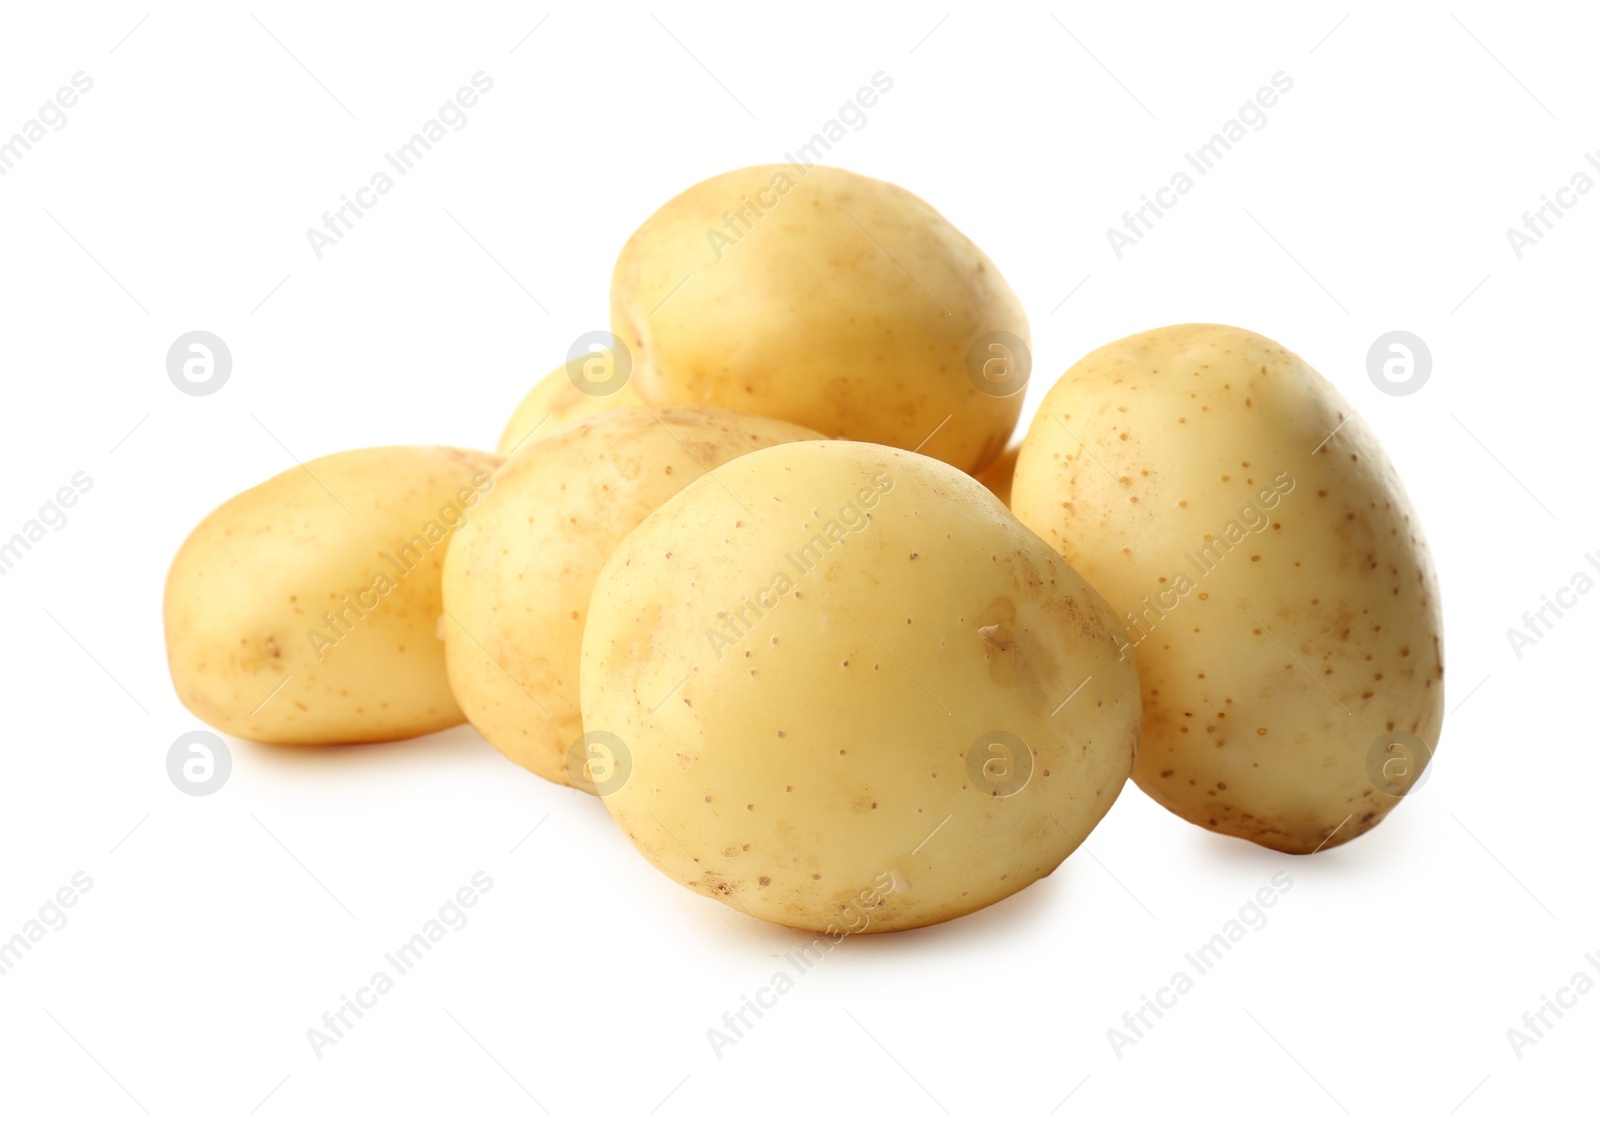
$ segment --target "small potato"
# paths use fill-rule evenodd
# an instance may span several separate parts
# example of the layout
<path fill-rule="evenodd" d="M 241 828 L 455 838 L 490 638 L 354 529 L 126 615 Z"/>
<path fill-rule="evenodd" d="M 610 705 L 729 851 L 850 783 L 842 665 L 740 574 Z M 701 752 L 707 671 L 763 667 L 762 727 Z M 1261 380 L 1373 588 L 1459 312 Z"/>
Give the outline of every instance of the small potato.
<path fill-rule="evenodd" d="M 1009 507 L 1016 464 L 1021 446 L 1019 442 L 1008 447 L 995 462 L 976 476 L 978 481 L 988 488 L 1001 502 Z"/>
<path fill-rule="evenodd" d="M 465 720 L 450 691 L 436 624 L 441 611 L 440 578 L 447 542 L 492 487 L 497 455 L 444 447 L 381 447 L 331 454 L 287 471 L 227 501 L 200 523 L 181 547 L 167 577 L 164 617 L 170 672 L 180 700 L 201 721 L 236 737 L 286 744 L 335 744 L 407 738 L 456 725 Z"/>
<path fill-rule="evenodd" d="M 595 782 L 581 771 L 588 758 L 568 759 L 583 732 L 578 687 L 578 667 L 585 617 L 595 579 L 614 547 L 644 518 L 684 487 L 740 455 L 776 444 L 819 438 L 816 433 L 793 424 L 699 407 L 625 408 L 580 422 L 523 449 L 496 473 L 493 493 L 453 539 L 443 575 L 445 645 L 450 682 L 467 717 L 492 745 L 513 761 L 550 780 L 595 792 Z"/>
<path fill-rule="evenodd" d="M 1019 417 L 1027 375 L 1028 321 L 1018 300 L 988 257 L 936 210 L 904 188 L 836 168 L 775 164 L 732 171 L 697 184 L 664 205 L 631 236 L 615 266 L 611 292 L 612 332 L 632 350 L 633 380 L 644 400 L 654 403 L 699 403 L 798 422 L 823 434 L 919 450 L 967 471 L 981 470 L 1001 452 Z"/>
<path fill-rule="evenodd" d="M 688 888 L 764 920 L 830 934 L 895 931 L 955 918 L 998 901 L 1052 872 L 1104 816 L 1129 776 L 1141 712 L 1135 666 L 1120 659 L 1110 608 L 1067 564 L 972 478 L 938 461 L 880 445 L 828 441 L 785 445 L 744 456 L 670 500 L 621 542 L 596 584 L 582 649 L 582 696 L 588 753 L 604 770 L 603 800 L 648 861 Z"/>
<path fill-rule="evenodd" d="M 1144 737 L 1133 779 L 1164 807 L 1200 826 L 1294 854 L 1337 846 L 1376 826 L 1420 776 L 1439 737 L 1443 716 L 1441 625 L 1438 585 L 1419 521 L 1392 466 L 1370 430 L 1329 383 L 1285 347 L 1244 329 L 1202 324 L 1160 328 L 1105 345 L 1073 365 L 1047 396 L 1024 442 L 1013 484 L 1014 512 L 1073 562 L 1120 613 L 1145 691 Z"/>
<path fill-rule="evenodd" d="M 499 455 L 509 456 L 527 444 L 548 435 L 569 423 L 620 407 L 640 406 L 643 402 L 630 381 L 614 392 L 604 395 L 592 394 L 581 389 L 569 376 L 569 365 L 563 364 L 538 381 L 520 403 L 505 427 L 497 447 Z"/>

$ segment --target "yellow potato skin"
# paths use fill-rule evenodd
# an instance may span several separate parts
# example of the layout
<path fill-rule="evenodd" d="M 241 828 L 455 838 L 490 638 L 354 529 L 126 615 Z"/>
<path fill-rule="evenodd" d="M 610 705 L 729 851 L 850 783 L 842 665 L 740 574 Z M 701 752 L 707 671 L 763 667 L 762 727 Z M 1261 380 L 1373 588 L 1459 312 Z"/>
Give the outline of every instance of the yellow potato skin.
<path fill-rule="evenodd" d="M 497 453 L 507 458 L 526 445 L 549 435 L 569 423 L 617 408 L 643 405 L 631 381 L 616 392 L 605 396 L 590 395 L 576 386 L 569 377 L 567 365 L 563 364 L 538 381 L 519 404 L 506 426 L 497 446 Z"/>
<path fill-rule="evenodd" d="M 457 725 L 465 719 L 450 692 L 437 625 L 445 544 L 482 498 L 501 459 L 488 453 L 443 447 L 382 447 L 348 451 L 315 459 L 235 496 L 204 519 L 179 549 L 165 584 L 164 623 L 171 677 L 180 700 L 200 721 L 236 737 L 281 744 L 337 744 L 402 739 Z"/>
<path fill-rule="evenodd" d="M 631 773 L 603 800 L 621 827 L 649 862 L 683 885 L 757 918 L 821 933 L 886 932 L 927 925 L 978 910 L 1049 874 L 1085 837 L 1114 802 L 1130 771 L 1138 734 L 1139 698 L 1135 666 L 1120 660 L 1109 607 L 1068 565 L 973 479 L 937 461 L 881 445 L 826 441 L 786 445 L 745 456 L 679 494 L 629 534 L 608 561 L 595 588 L 581 654 L 585 728 L 617 735 L 632 755 Z M 1020 791 L 998 798 L 968 767 L 976 740 L 997 730 L 1015 734 L 1031 749 L 1032 769 Z"/>
<path fill-rule="evenodd" d="M 1026 437 L 1014 477 L 1013 511 L 1076 565 L 1121 614 L 1145 692 L 1144 736 L 1133 778 L 1153 799 L 1194 824 L 1290 853 L 1308 853 L 1347 842 L 1379 823 L 1425 767 L 1426 757 L 1412 762 L 1402 787 L 1384 788 L 1369 767 L 1372 746 L 1397 731 L 1417 734 L 1433 750 L 1443 719 L 1442 628 L 1437 581 L 1417 516 L 1381 446 L 1333 387 L 1290 350 L 1250 331 L 1217 325 L 1177 325 L 1132 336 L 1097 349 L 1071 367 L 1045 399 Z"/>
<path fill-rule="evenodd" d="M 594 792 L 593 782 L 569 771 L 568 751 L 583 733 L 578 684 L 579 659 L 586 614 L 596 577 L 615 546 L 657 507 L 704 474 L 741 455 L 776 444 L 820 438 L 817 433 L 794 424 L 695 406 L 619 409 L 581 422 L 524 448 L 495 474 L 494 492 L 452 540 L 443 575 L 445 648 L 450 682 L 466 716 L 492 745 L 514 762 L 550 780 Z"/>
<path fill-rule="evenodd" d="M 970 472 L 986 467 L 1000 453 L 1020 414 L 1023 392 L 1001 398 L 980 390 L 968 377 L 968 350 L 982 334 L 1002 330 L 1028 341 L 1027 316 L 989 257 L 929 205 L 899 186 L 835 168 L 773 165 L 736 170 L 697 184 L 664 205 L 631 236 L 615 266 L 611 291 L 612 332 L 633 350 L 634 382 L 646 401 L 703 403 L 798 422 L 825 435 L 916 449 Z M 732 213 L 766 201 L 762 212 Z"/>
<path fill-rule="evenodd" d="M 1015 470 L 1021 447 L 1020 442 L 1008 447 L 991 465 L 976 476 L 977 480 L 987 488 L 1005 505 L 1009 507 Z"/>

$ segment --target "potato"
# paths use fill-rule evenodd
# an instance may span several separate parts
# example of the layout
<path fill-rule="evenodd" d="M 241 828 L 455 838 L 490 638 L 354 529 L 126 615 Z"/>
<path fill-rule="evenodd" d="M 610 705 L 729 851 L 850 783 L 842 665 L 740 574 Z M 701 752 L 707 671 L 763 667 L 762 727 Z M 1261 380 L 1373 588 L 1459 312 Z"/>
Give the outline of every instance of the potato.
<path fill-rule="evenodd" d="M 1028 363 L 1028 322 L 1020 304 L 988 257 L 924 201 L 898 186 L 834 168 L 773 165 L 737 170 L 697 184 L 661 207 L 629 240 L 616 263 L 611 290 L 612 332 L 631 348 L 638 393 L 649 403 L 693 402 L 794 421 L 826 434 L 920 450 L 970 472 L 984 468 L 1000 453 L 1020 414 Z"/>
<path fill-rule="evenodd" d="M 640 406 L 643 402 L 630 380 L 615 392 L 604 395 L 592 394 L 581 389 L 569 376 L 569 364 L 562 364 L 537 382 L 520 403 L 505 427 L 497 447 L 499 455 L 509 456 L 531 441 L 547 436 L 569 423 L 620 407 Z M 593 363 L 602 363 L 597 356 Z"/>
<path fill-rule="evenodd" d="M 596 582 L 582 649 L 582 697 L 588 752 L 609 782 L 601 793 L 613 816 L 650 863 L 689 888 L 764 920 L 830 934 L 895 931 L 947 920 L 994 903 L 1053 871 L 1106 813 L 1128 777 L 1137 739 L 1140 700 L 1134 664 L 1120 660 L 1110 608 L 1069 566 L 974 480 L 937 460 L 879 445 L 823 440 L 746 454 L 667 502 L 621 542 Z"/>
<path fill-rule="evenodd" d="M 452 541 L 443 576 L 445 645 L 450 682 L 468 719 L 504 756 L 546 778 L 594 793 L 596 785 L 582 770 L 588 758 L 568 756 L 583 733 L 577 677 L 582 636 L 593 583 L 613 548 L 643 519 L 685 486 L 737 456 L 775 444 L 819 438 L 816 433 L 793 424 L 699 407 L 621 409 L 579 423 L 525 448 L 496 473 L 493 493 Z"/>
<path fill-rule="evenodd" d="M 1332 387 L 1290 350 L 1252 332 L 1218 325 L 1181 325 L 1141 333 L 1104 346 L 1073 365 L 1047 396 L 1023 443 L 1012 491 L 1015 514 L 1063 552 L 1120 612 L 1146 695 L 1143 741 L 1133 779 L 1163 806 L 1195 824 L 1287 852 L 1304 853 L 1350 840 L 1379 823 L 1425 768 L 1442 724 L 1442 633 L 1437 584 L 1419 521 L 1377 439 Z"/>
<path fill-rule="evenodd" d="M 1009 507 L 1016 464 L 1020 451 L 1020 442 L 1008 447 L 995 462 L 976 476 L 978 481 L 990 490 L 1001 502 Z"/>
<path fill-rule="evenodd" d="M 441 609 L 440 580 L 446 543 L 493 485 L 491 475 L 501 459 L 486 453 L 442 447 L 382 447 L 331 454 L 286 471 L 226 502 L 201 522 L 181 547 L 167 577 L 164 617 L 170 671 L 179 699 L 202 722 L 240 738 L 288 744 L 333 744 L 406 738 L 454 726 L 465 720 L 449 689 L 437 624 Z"/>

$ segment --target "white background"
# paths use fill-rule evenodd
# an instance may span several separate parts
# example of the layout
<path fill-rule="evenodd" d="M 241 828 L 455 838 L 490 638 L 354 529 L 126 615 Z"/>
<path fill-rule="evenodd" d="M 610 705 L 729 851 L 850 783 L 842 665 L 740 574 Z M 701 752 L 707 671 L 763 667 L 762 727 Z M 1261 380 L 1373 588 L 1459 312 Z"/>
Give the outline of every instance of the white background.
<path fill-rule="evenodd" d="M 1596 193 L 1518 260 L 1504 234 L 1600 150 L 1592 15 L 1576 5 L 1074 5 L 958 8 L 863 5 L 498 6 L 431 14 L 267 1 L 260 6 L 8 5 L 0 33 L 0 135 L 10 135 L 80 69 L 94 87 L 0 182 L 4 383 L 0 539 L 11 536 L 78 470 L 94 487 L 1 583 L 7 772 L 0 798 L 0 934 L 9 936 L 79 870 L 94 887 L 0 982 L 0 1120 L 10 1124 L 579 1123 L 601 1118 L 682 1123 L 1002 1121 L 1511 1123 L 1592 1108 L 1600 992 L 1588 995 L 1519 1061 L 1505 1035 L 1600 950 L 1594 862 L 1595 738 L 1575 718 L 1593 702 L 1595 594 L 1517 658 L 1505 633 L 1600 551 L 1593 502 Z M 282 751 L 233 740 L 234 774 L 217 795 L 193 799 L 167 781 L 167 747 L 197 723 L 178 705 L 165 671 L 160 602 L 165 569 L 187 530 L 229 495 L 314 455 L 388 442 L 492 446 L 513 405 L 582 332 L 605 327 L 608 272 L 626 235 L 664 200 L 701 178 L 793 150 L 880 70 L 895 84 L 828 161 L 908 186 L 939 208 L 996 260 L 1029 310 L 1036 361 L 1030 408 L 1070 362 L 1104 341 L 1174 321 L 1227 321 L 1281 340 L 1330 378 L 1385 442 L 1422 516 L 1444 588 L 1448 719 L 1431 777 L 1381 828 L 1341 849 L 1297 859 L 1204 832 L 1165 814 L 1131 785 L 1091 841 L 1048 879 L 984 913 L 911 934 L 850 938 L 719 1060 L 705 1037 L 806 938 L 735 914 L 662 878 L 615 831 L 599 803 L 515 769 L 466 727 L 408 743 L 343 751 Z M 1295 82 L 1268 118 L 1120 261 L 1104 234 L 1279 70 Z M 341 243 L 316 259 L 304 234 L 480 69 L 494 89 Z M 495 882 L 473 914 L 319 1061 L 305 1036 L 478 870 Z M 1250 936 L 1120 1060 L 1105 1037 L 1279 869 L 1295 886 Z M 164 372 L 167 346 L 193 328 L 219 333 L 235 358 L 228 386 L 208 398 L 180 394 Z M 1419 394 L 1390 397 L 1369 382 L 1364 357 L 1376 335 L 1399 327 L 1430 343 L 1435 369 Z"/>

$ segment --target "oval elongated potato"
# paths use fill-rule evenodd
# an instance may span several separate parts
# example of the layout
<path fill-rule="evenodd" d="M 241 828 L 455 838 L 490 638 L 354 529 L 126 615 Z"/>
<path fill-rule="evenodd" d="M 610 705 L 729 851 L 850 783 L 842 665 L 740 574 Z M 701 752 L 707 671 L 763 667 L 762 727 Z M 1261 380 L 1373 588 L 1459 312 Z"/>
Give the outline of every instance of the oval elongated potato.
<path fill-rule="evenodd" d="M 529 443 L 549 435 L 569 423 L 621 407 L 641 406 L 643 402 L 630 380 L 615 392 L 605 395 L 596 395 L 582 390 L 570 379 L 568 365 L 563 364 L 550 372 L 534 385 L 519 404 L 505 428 L 497 446 L 499 455 L 508 457 Z"/>
<path fill-rule="evenodd" d="M 331 454 L 287 471 L 227 501 L 200 523 L 181 547 L 167 577 L 164 615 L 170 672 L 180 700 L 198 719 L 236 737 L 286 744 L 334 744 L 407 738 L 460 724 L 464 719 L 450 692 L 437 625 L 445 544 L 492 486 L 491 474 L 501 460 L 487 453 L 443 447 L 381 447 Z"/>
<path fill-rule="evenodd" d="M 583 732 L 577 675 L 585 617 L 595 580 L 611 551 L 642 520 L 681 489 L 738 456 L 777 444 L 819 438 L 815 432 L 789 423 L 699 407 L 623 408 L 576 424 L 524 449 L 496 473 L 493 493 L 453 539 L 443 575 L 445 648 L 451 684 L 466 716 L 491 744 L 513 761 L 550 780 L 595 792 L 595 783 L 581 771 L 588 758 L 568 759 Z"/>
<path fill-rule="evenodd" d="M 975 480 L 936 460 L 879 445 L 827 441 L 786 445 L 744 456 L 670 500 L 622 541 L 596 584 L 582 651 L 582 698 L 589 750 L 609 776 L 602 795 L 612 815 L 651 864 L 693 890 L 765 920 L 831 934 L 901 930 L 953 918 L 998 901 L 1053 871 L 1106 813 L 1128 777 L 1137 739 L 1140 700 L 1134 665 L 1120 660 L 1105 601 Z"/>
<path fill-rule="evenodd" d="M 633 350 L 634 382 L 651 403 L 693 402 L 794 421 L 827 435 L 917 449 L 968 471 L 982 470 L 1000 453 L 1020 414 L 1026 377 L 1027 316 L 989 257 L 928 204 L 898 186 L 835 168 L 772 164 L 729 172 L 697 184 L 664 205 L 631 236 L 615 266 L 611 291 L 612 331 Z"/>
<path fill-rule="evenodd" d="M 1015 475 L 1012 504 L 1018 516 L 1064 553 L 1121 613 L 1146 694 L 1144 738 L 1133 779 L 1161 804 L 1192 823 L 1288 852 L 1303 853 L 1349 841 L 1378 823 L 1424 770 L 1442 726 L 1442 632 L 1437 583 L 1417 516 L 1379 443 L 1331 385 L 1288 349 L 1249 331 L 1216 325 L 1179 325 L 1138 334 L 1099 348 L 1072 366 L 1046 398 L 1026 438 Z"/>

